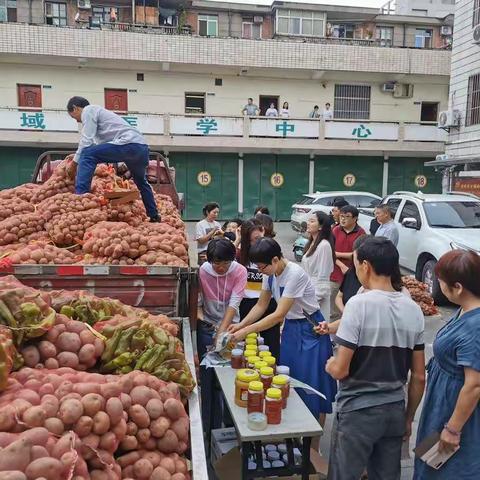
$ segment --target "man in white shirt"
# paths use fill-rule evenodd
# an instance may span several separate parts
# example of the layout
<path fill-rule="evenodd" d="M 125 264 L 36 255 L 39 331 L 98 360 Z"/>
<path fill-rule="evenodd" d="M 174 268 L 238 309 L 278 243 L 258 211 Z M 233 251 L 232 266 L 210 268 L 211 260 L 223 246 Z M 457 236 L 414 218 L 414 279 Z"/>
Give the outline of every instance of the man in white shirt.
<path fill-rule="evenodd" d="M 325 106 L 325 108 L 323 112 L 323 117 L 325 121 L 328 121 L 333 120 L 333 110 L 331 109 L 331 105 L 330 103 L 326 103 Z"/>
<path fill-rule="evenodd" d="M 76 96 L 68 100 L 67 109 L 70 116 L 83 125 L 80 141 L 69 173 L 76 178 L 75 192 L 79 195 L 90 191 L 92 179 L 97 165 L 101 163 L 125 163 L 132 175 L 133 179 L 139 190 L 148 216 L 151 222 L 159 222 L 160 218 L 151 186 L 147 181 L 146 172 L 149 160 L 149 149 L 142 134 L 118 115 L 102 107 L 90 104 L 85 98 Z"/>
<path fill-rule="evenodd" d="M 384 237 L 388 239 L 397 247 L 399 239 L 399 233 L 398 228 L 393 218 L 391 209 L 388 205 L 384 204 L 376 207 L 375 211 L 375 215 L 376 219 L 381 226 L 376 230 L 375 235 L 377 237 Z"/>

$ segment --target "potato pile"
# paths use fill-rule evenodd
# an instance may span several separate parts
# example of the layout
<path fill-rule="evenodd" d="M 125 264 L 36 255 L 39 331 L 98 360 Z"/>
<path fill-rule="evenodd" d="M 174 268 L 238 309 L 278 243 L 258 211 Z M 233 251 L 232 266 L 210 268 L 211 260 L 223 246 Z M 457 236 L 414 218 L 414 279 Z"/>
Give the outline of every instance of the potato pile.
<path fill-rule="evenodd" d="M 30 440 L 29 451 L 23 460 L 14 465 L 9 461 L 2 462 L 4 449 L 0 451 L 0 472 L 16 470 L 25 474 L 17 478 L 56 480 L 60 478 L 72 478 L 60 476 L 69 468 L 77 479 L 114 480 L 122 478 L 174 480 L 185 480 L 189 478 L 185 460 L 180 456 L 186 450 L 189 436 L 189 422 L 176 385 L 168 384 L 148 374 L 136 371 L 122 376 L 102 375 L 75 371 L 69 368 L 54 370 L 24 368 L 11 376 L 7 390 L 0 397 L 0 432 L 0 445 L 15 451 L 21 445 L 25 454 L 25 437 Z M 19 432 L 24 444 L 11 447 L 18 438 Z M 31 455 L 34 444 L 42 446 L 35 455 Z M 46 459 L 32 466 L 37 458 Z M 75 449 L 76 455 L 65 455 Z M 10 478 L 0 473 L 0 478 Z"/>
<path fill-rule="evenodd" d="M 76 263 L 79 259 L 78 255 L 66 249 L 60 248 L 42 241 L 37 241 L 29 245 L 19 245 L 15 247 L 15 251 L 9 255 L 9 258 L 13 264 L 56 264 L 67 265 Z"/>
<path fill-rule="evenodd" d="M 154 194 L 163 220 L 158 224 L 149 223 L 142 200 L 113 206 L 103 197 L 104 193 L 118 188 L 136 190 L 134 183 L 117 176 L 111 167 L 104 165 L 97 167 L 92 186 L 92 193 L 81 195 L 74 194 L 74 182 L 67 174 L 69 161 L 65 160 L 55 166 L 52 176 L 43 184 L 39 186 L 28 184 L 0 192 L 0 246 L 12 246 L 5 252 L 11 256 L 10 261 L 14 264 L 74 264 L 151 265 L 188 266 L 188 246 L 183 222 L 171 199 L 167 195 Z M 16 244 L 24 243 L 29 245 L 52 242 L 54 247 L 82 247 L 87 230 L 91 232 L 92 241 L 87 241 L 86 246 L 74 255 L 62 254 L 60 250 L 45 247 L 42 253 L 39 249 L 27 250 L 18 255 Z"/>
<path fill-rule="evenodd" d="M 402 279 L 403 284 L 410 294 L 413 300 L 419 305 L 422 310 L 423 314 L 427 316 L 434 315 L 438 314 L 438 308 L 434 305 L 434 301 L 428 290 L 427 285 L 415 279 L 414 277 L 404 276 Z"/>

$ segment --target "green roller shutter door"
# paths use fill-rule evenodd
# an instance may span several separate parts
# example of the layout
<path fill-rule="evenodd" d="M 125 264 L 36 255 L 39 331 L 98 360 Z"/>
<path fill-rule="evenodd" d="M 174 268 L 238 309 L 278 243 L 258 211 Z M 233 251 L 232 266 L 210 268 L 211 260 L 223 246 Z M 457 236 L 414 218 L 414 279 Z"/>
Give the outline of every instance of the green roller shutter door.
<path fill-rule="evenodd" d="M 291 207 L 301 195 L 308 192 L 309 158 L 305 156 L 287 155 L 253 154 L 244 156 L 244 218 L 252 216 L 256 205 L 264 205 L 268 207 L 273 218 L 277 221 L 290 219 L 291 213 Z M 283 176 L 283 185 L 276 187 L 272 186 L 271 179 L 276 172 Z"/>
<path fill-rule="evenodd" d="M 419 190 L 425 193 L 442 193 L 442 176 L 440 172 L 435 172 L 434 168 L 424 166 L 424 162 L 430 159 L 402 158 L 393 157 L 389 159 L 388 193 L 403 190 L 415 192 Z M 415 178 L 419 175 L 424 175 L 427 179 L 427 185 L 420 189 L 415 183 Z"/>
<path fill-rule="evenodd" d="M 364 191 L 376 194 L 381 195 L 382 191 L 383 171 L 383 159 L 379 157 L 330 156 L 320 156 L 315 158 L 314 191 Z M 353 175 L 355 178 L 355 183 L 350 187 L 345 186 L 343 178 L 347 175 Z"/>
<path fill-rule="evenodd" d="M 35 167 L 37 159 L 44 150 L 41 149 L 27 148 L 0 147 L 0 189 L 11 188 L 31 181 L 31 177 Z"/>
<path fill-rule="evenodd" d="M 221 207 L 220 218 L 225 219 L 233 218 L 238 215 L 238 156 L 234 154 L 200 153 L 180 153 L 172 152 L 169 158 L 171 166 L 176 168 L 176 185 L 177 191 L 185 195 L 185 204 L 184 219 L 189 220 L 198 220 L 202 218 L 202 207 L 209 202 L 218 202 Z M 200 172 L 206 172 L 210 173 L 211 183 L 206 186 L 200 185 L 197 177 Z"/>

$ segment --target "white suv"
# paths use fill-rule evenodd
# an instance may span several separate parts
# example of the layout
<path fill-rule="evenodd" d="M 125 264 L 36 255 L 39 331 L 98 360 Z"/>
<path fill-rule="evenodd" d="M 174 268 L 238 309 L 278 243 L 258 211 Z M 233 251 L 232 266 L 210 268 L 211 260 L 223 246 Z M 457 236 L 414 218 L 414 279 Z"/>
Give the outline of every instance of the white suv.
<path fill-rule="evenodd" d="M 474 195 L 455 192 L 446 194 L 427 194 L 407 192 L 394 192 L 384 198 L 381 203 L 389 205 L 394 213 L 399 231 L 399 239 L 398 248 L 401 266 L 414 273 L 416 278 L 426 283 L 436 303 L 443 304 L 446 300 L 441 291 L 434 272 L 435 265 L 442 255 L 453 249 L 473 250 L 480 255 L 480 199 Z M 364 223 L 371 217 L 361 214 Z"/>
<path fill-rule="evenodd" d="M 327 214 L 330 214 L 334 201 L 338 197 L 343 197 L 349 204 L 361 209 L 364 211 L 373 213 L 374 209 L 381 202 L 381 197 L 368 192 L 346 191 L 330 191 L 328 192 L 318 192 L 310 194 L 305 194 L 296 204 L 292 205 L 291 225 L 292 229 L 298 232 L 305 231 L 309 215 L 317 211 L 322 211 Z"/>

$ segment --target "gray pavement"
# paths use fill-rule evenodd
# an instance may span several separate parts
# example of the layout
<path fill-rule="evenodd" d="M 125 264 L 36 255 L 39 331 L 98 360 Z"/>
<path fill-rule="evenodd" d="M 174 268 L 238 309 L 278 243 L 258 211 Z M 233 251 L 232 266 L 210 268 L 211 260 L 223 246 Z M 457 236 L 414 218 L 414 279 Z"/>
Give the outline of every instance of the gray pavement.
<path fill-rule="evenodd" d="M 439 315 L 426 317 L 425 322 L 425 328 L 426 360 L 428 361 L 432 355 L 432 344 L 437 332 L 445 323 L 450 318 L 454 311 L 453 307 L 441 307 Z M 290 260 L 294 261 L 292 249 L 297 235 L 291 228 L 289 222 L 280 222 L 275 224 L 276 239 L 279 243 L 286 258 Z M 321 443 L 321 452 L 324 457 L 328 459 L 333 416 L 328 414 L 323 437 Z M 413 458 L 402 461 L 402 473 L 401 480 L 411 480 L 413 475 Z M 411 448 L 413 448 L 415 440 L 421 408 L 420 406 L 417 413 L 413 427 L 413 433 L 411 439 Z M 194 228 L 194 223 L 187 223 L 187 229 L 189 234 L 189 238 L 193 238 Z"/>

